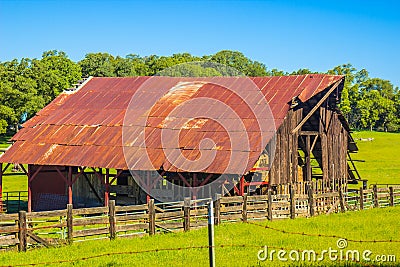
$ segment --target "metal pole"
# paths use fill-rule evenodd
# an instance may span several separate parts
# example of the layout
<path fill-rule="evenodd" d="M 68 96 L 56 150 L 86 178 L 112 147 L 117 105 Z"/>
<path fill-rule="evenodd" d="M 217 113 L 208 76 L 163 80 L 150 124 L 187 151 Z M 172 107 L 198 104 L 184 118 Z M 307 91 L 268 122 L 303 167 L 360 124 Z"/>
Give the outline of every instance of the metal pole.
<path fill-rule="evenodd" d="M 214 267 L 215 265 L 215 253 L 214 234 L 214 217 L 213 202 L 211 199 L 210 202 L 208 204 L 208 229 L 209 249 L 209 261 L 210 267 Z"/>

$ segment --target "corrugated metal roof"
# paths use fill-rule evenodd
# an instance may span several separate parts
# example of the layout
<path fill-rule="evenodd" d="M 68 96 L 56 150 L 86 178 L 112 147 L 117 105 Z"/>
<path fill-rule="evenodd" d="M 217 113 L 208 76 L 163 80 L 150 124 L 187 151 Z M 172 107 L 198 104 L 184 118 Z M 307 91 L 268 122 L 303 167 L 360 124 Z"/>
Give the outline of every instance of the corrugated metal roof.
<path fill-rule="evenodd" d="M 344 77 L 331 75 L 313 74 L 309 75 L 247 78 L 242 77 L 183 78 L 161 77 L 100 78 L 92 78 L 87 83 L 74 93 L 63 93 L 31 119 L 24 126 L 12 139 L 16 143 L 0 157 L 0 162 L 6 162 L 48 165 L 83 166 L 124 169 L 151 170 L 163 168 L 168 171 L 195 171 L 211 173 L 243 173 L 252 168 L 263 148 L 273 135 L 273 131 L 281 125 L 290 107 L 289 103 L 295 96 L 304 102 Z M 269 106 L 261 104 L 259 94 Z"/>

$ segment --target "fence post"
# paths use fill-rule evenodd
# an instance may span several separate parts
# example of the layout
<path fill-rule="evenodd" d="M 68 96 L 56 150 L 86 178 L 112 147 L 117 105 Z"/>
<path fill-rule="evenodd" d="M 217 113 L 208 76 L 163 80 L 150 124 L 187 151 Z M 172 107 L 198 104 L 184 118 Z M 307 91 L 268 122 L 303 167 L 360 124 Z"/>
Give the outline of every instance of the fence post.
<path fill-rule="evenodd" d="M 149 226 L 148 232 L 149 230 L 149 235 L 154 235 L 155 233 L 155 214 L 154 199 L 150 199 L 148 202 L 148 206 L 149 220 Z"/>
<path fill-rule="evenodd" d="M 359 193 L 360 201 L 360 210 L 363 210 L 364 208 L 364 194 L 363 189 L 364 191 L 363 187 L 360 187 Z"/>
<path fill-rule="evenodd" d="M 72 244 L 73 242 L 73 204 L 67 204 L 67 240 L 69 244 Z"/>
<path fill-rule="evenodd" d="M 377 184 L 373 185 L 373 189 L 374 203 L 374 207 L 377 208 L 379 207 L 378 193 L 377 189 L 377 185 L 375 185 Z"/>
<path fill-rule="evenodd" d="M 242 214 L 242 220 L 243 222 L 247 222 L 247 193 L 243 194 L 243 199 Z"/>
<path fill-rule="evenodd" d="M 19 211 L 19 215 L 18 222 L 19 233 L 18 238 L 19 236 L 19 242 L 18 247 L 19 251 L 26 251 L 27 247 L 27 224 L 26 211 Z"/>
<path fill-rule="evenodd" d="M 272 221 L 273 218 L 272 213 L 272 190 L 270 189 L 268 189 L 268 219 Z"/>
<path fill-rule="evenodd" d="M 390 206 L 394 206 L 394 194 L 393 187 L 389 187 L 389 204 Z"/>
<path fill-rule="evenodd" d="M 296 208 L 295 205 L 295 192 L 293 186 L 293 184 L 290 184 L 289 186 L 290 202 L 290 217 L 291 219 L 295 219 L 296 214 L 295 213 L 296 210 L 294 209 Z"/>
<path fill-rule="evenodd" d="M 189 198 L 184 198 L 184 221 L 183 223 L 184 231 L 189 231 L 190 229 L 190 213 L 191 199 Z"/>
<path fill-rule="evenodd" d="M 307 185 L 308 193 L 308 200 L 309 210 L 310 216 L 314 216 L 315 213 L 314 208 L 314 198 L 313 193 L 314 195 L 312 183 L 308 183 Z"/>
<path fill-rule="evenodd" d="M 208 231 L 209 251 L 209 265 L 210 267 L 214 267 L 215 265 L 215 252 L 214 233 L 214 218 L 213 203 L 212 198 L 208 204 Z"/>
<path fill-rule="evenodd" d="M 339 197 L 341 212 L 345 212 L 345 208 L 344 199 L 342 188 L 343 187 L 339 186 Z"/>
<path fill-rule="evenodd" d="M 115 206 L 115 200 L 109 200 L 108 206 L 109 208 L 109 226 L 110 240 L 114 240 L 116 236 L 116 222 L 115 213 L 116 215 Z"/>
<path fill-rule="evenodd" d="M 215 207 L 214 211 L 215 213 L 215 225 L 219 225 L 220 223 L 220 214 L 221 198 L 221 194 L 216 194 L 216 199 L 214 203 Z"/>

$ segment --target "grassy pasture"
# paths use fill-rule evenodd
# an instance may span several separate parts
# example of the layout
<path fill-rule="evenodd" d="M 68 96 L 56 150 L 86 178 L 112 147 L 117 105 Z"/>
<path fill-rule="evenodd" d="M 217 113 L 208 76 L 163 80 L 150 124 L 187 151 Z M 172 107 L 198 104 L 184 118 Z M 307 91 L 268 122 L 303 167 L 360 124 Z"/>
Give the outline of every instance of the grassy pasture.
<path fill-rule="evenodd" d="M 400 133 L 388 133 L 363 131 L 361 132 L 355 132 L 352 134 L 355 139 L 361 139 L 374 138 L 374 141 L 363 141 L 357 140 L 357 145 L 359 148 L 359 152 L 351 155 L 353 159 L 364 160 L 366 162 L 356 162 L 355 164 L 363 179 L 367 179 L 370 184 L 376 183 L 381 184 L 400 184 Z"/>
<path fill-rule="evenodd" d="M 208 266 L 208 250 L 203 248 L 150 252 L 135 254 L 109 255 L 86 260 L 78 260 L 81 258 L 116 252 L 132 252 L 170 248 L 207 246 L 207 228 L 183 233 L 165 234 L 142 238 L 95 241 L 84 242 L 58 248 L 42 249 L 31 250 L 25 253 L 11 252 L 0 253 L 0 265 L 10 265 L 49 262 L 55 262 L 61 260 L 68 260 L 73 261 L 66 263 L 53 263 L 46 266 L 116 266 Z M 257 252 L 264 246 L 286 248 L 288 252 L 293 249 L 308 250 L 313 250 L 319 253 L 330 248 L 337 249 L 337 238 L 286 234 L 251 224 L 239 223 L 217 225 L 215 231 L 216 257 L 216 266 L 277 266 L 293 264 L 297 266 L 302 262 L 294 262 L 290 260 L 285 263 L 280 262 L 275 256 L 274 260 L 261 261 L 257 259 Z M 356 240 L 381 240 L 400 239 L 398 235 L 400 228 L 398 221 L 400 214 L 400 207 L 358 211 L 341 214 L 324 215 L 311 218 L 301 218 L 293 220 L 271 221 L 261 221 L 256 223 L 288 231 L 315 234 L 335 235 Z M 365 250 L 371 250 L 371 260 L 377 255 L 396 255 L 397 264 L 400 264 L 400 243 L 396 242 L 388 243 L 360 243 L 348 241 L 348 247 L 342 250 L 357 250 L 361 253 Z M 336 266 L 338 262 L 332 262 L 325 256 L 326 261 L 313 263 L 320 266 Z M 352 262 L 347 262 L 341 261 L 342 266 L 360 266 Z M 239 247 L 232 247 L 228 245 L 239 245 Z"/>

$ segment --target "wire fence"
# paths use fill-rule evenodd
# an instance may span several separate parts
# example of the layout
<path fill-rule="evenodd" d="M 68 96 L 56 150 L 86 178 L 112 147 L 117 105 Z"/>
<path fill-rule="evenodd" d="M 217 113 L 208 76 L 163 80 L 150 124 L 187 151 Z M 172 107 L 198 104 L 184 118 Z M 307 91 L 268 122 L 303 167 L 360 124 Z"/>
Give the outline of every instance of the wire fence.
<path fill-rule="evenodd" d="M 21 246 L 21 236 L 23 232 L 26 238 L 30 238 L 43 245 L 54 237 L 61 235 L 64 244 L 85 241 L 87 236 L 92 237 L 87 240 L 102 239 L 113 239 L 117 237 L 126 237 L 180 231 L 186 231 L 206 226 L 208 221 L 206 200 L 190 200 L 189 201 L 154 204 L 154 201 L 148 204 L 132 206 L 114 206 L 104 207 L 80 209 L 72 209 L 71 204 L 68 209 L 48 212 L 25 213 L 25 220 L 20 217 L 24 212 L 17 214 L 7 214 L 1 215 L 0 226 L 0 242 L 6 245 Z M 256 222 L 259 220 L 304 217 L 300 210 L 304 209 L 307 217 L 311 214 L 311 209 L 337 212 L 341 211 L 394 206 L 399 203 L 400 196 L 399 187 L 382 188 L 374 187 L 373 189 L 353 191 L 342 193 L 309 194 L 307 197 L 303 195 L 290 194 L 273 196 L 269 195 L 259 196 L 239 196 L 223 198 L 215 202 L 215 220 L 217 224 L 224 222 L 242 222 L 286 235 L 298 235 L 312 237 L 343 239 L 349 242 L 362 243 L 400 243 L 399 239 L 377 240 L 366 240 L 350 238 L 337 235 L 289 231 Z M 155 253 L 163 251 L 180 251 L 198 249 L 209 249 L 211 246 L 190 246 L 188 247 L 160 248 L 145 250 L 106 253 L 73 259 L 63 259 L 58 261 L 11 265 L 6 266 L 33 266 L 40 265 L 70 263 L 108 256 L 112 256 L 147 253 Z M 264 246 L 248 244 L 221 244 L 213 247 L 221 249 L 230 247 L 261 248 Z M 271 248 L 301 252 L 305 250 L 282 247 L 267 246 Z M 359 265 L 374 266 L 360 261 L 356 261 Z M 329 204 L 326 208 L 324 203 L 317 204 L 323 200 Z M 46 234 L 49 238 L 42 238 Z"/>

